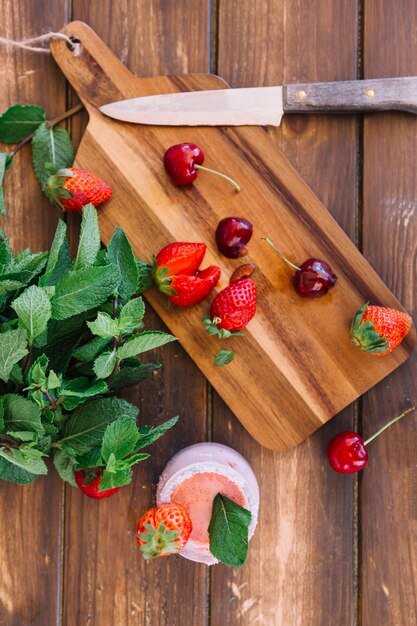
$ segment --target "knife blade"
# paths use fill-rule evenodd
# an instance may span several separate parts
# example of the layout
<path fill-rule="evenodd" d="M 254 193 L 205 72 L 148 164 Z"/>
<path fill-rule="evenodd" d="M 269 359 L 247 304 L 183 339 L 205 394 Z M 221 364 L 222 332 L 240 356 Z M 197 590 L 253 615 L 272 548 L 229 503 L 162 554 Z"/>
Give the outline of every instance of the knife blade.
<path fill-rule="evenodd" d="M 110 103 L 100 107 L 102 113 L 117 120 L 148 125 L 193 126 L 215 126 L 266 125 L 279 126 L 283 113 L 324 112 L 330 113 L 360 111 L 402 110 L 417 114 L 417 77 L 403 77 L 378 79 L 330 82 L 331 83 L 307 83 L 291 85 L 229 89 L 172 93 L 139 97 Z"/>

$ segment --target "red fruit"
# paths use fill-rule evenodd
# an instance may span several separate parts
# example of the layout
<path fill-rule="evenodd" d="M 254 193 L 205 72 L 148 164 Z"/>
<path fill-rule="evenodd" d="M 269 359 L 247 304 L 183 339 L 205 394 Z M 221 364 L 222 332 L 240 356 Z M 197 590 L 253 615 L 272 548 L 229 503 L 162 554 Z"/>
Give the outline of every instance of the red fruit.
<path fill-rule="evenodd" d="M 164 247 L 156 256 L 156 260 L 158 268 L 167 267 L 169 276 L 180 274 L 192 275 L 197 271 L 201 264 L 207 248 L 206 243 L 174 242 Z"/>
<path fill-rule="evenodd" d="M 173 182 L 179 185 L 188 185 L 195 181 L 199 169 L 218 175 L 228 180 L 240 192 L 240 188 L 236 182 L 229 177 L 219 172 L 202 166 L 204 159 L 204 154 L 200 147 L 192 143 L 181 143 L 170 147 L 164 154 L 164 165 L 167 172 Z"/>
<path fill-rule="evenodd" d="M 56 174 L 50 176 L 46 184 L 46 192 L 51 202 L 65 211 L 75 211 L 80 212 L 85 205 L 91 203 L 96 207 L 109 199 L 112 195 L 112 190 L 104 181 L 94 174 L 85 170 L 73 168 L 59 170 Z"/>
<path fill-rule="evenodd" d="M 75 472 L 75 479 L 78 487 L 84 494 L 94 499 L 101 499 L 109 497 L 119 491 L 121 487 L 117 487 L 102 491 L 99 490 L 99 486 L 102 478 L 102 469 L 95 469 L 93 470 L 89 469 L 87 470 L 80 470 Z"/>
<path fill-rule="evenodd" d="M 319 259 L 311 258 L 307 260 L 299 266 L 296 265 L 287 259 L 273 243 L 270 239 L 264 237 L 264 239 L 276 253 L 287 265 L 296 270 L 293 276 L 293 285 L 295 290 L 300 296 L 312 298 L 316 298 L 325 295 L 335 284 L 337 280 L 337 276 L 333 273 L 331 268 L 328 263 Z"/>
<path fill-rule="evenodd" d="M 358 433 L 347 431 L 338 434 L 330 443 L 327 450 L 328 459 L 332 469 L 340 473 L 354 473 L 362 469 L 368 461 L 368 455 L 363 438 Z"/>
<path fill-rule="evenodd" d="M 256 311 L 256 286 L 254 282 L 251 278 L 244 278 L 234 282 L 217 294 L 212 303 L 210 313 L 213 323 L 219 329 L 224 329 L 230 332 L 234 332 L 242 330 L 254 316 Z"/>
<path fill-rule="evenodd" d="M 204 270 L 198 271 L 194 276 L 182 275 L 173 276 L 170 286 L 176 293 L 176 295 L 171 294 L 169 297 L 172 303 L 179 306 L 190 306 L 199 302 L 208 296 L 217 284 L 219 280 L 221 272 L 220 268 L 216 266 L 210 266 Z"/>
<path fill-rule="evenodd" d="M 382 356 L 388 354 L 400 344 L 407 334 L 410 329 L 412 322 L 411 317 L 406 313 L 389 308 L 365 304 L 356 313 L 353 319 L 350 334 L 352 342 L 363 350 L 373 355 Z"/>
<path fill-rule="evenodd" d="M 218 249 L 225 256 L 229 258 L 238 258 L 248 253 L 248 243 L 252 236 L 253 232 L 253 226 L 249 221 L 243 218 L 233 217 L 229 217 L 221 220 L 218 225 L 215 236 Z"/>
<path fill-rule="evenodd" d="M 174 503 L 165 503 L 156 508 L 152 508 L 145 513 L 139 521 L 137 525 L 137 540 L 145 559 L 152 559 L 159 556 L 166 556 L 180 552 L 186 544 L 192 531 L 192 524 L 191 519 L 186 509 L 181 505 Z"/>
<path fill-rule="evenodd" d="M 304 297 L 316 298 L 325 295 L 335 284 L 338 279 L 327 262 L 318 259 L 312 258 L 303 263 L 293 276 L 293 285 L 297 293 Z"/>
<path fill-rule="evenodd" d="M 181 306 L 190 306 L 199 302 L 208 296 L 219 280 L 221 271 L 218 266 L 209 266 L 206 270 L 199 271 L 198 269 L 203 259 L 207 247 L 205 243 L 175 242 L 165 247 L 159 252 L 154 261 L 153 277 L 159 291 L 168 295 L 172 303 Z"/>

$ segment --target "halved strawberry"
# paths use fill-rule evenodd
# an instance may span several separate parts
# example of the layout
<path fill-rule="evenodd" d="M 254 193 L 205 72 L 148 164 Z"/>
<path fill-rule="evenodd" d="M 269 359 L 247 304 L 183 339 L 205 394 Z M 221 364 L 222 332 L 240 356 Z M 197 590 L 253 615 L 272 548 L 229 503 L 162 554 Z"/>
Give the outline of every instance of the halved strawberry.
<path fill-rule="evenodd" d="M 190 275 L 195 274 L 202 262 L 208 245 L 203 243 L 183 242 L 174 242 L 164 247 L 156 256 L 157 268 L 168 267 L 168 275 L 172 276 L 180 274 Z"/>
<path fill-rule="evenodd" d="M 190 276 L 186 275 L 177 275 L 172 278 L 171 287 L 176 293 L 169 296 L 172 303 L 181 306 L 190 306 L 199 302 L 208 296 L 217 284 L 219 280 L 221 272 L 220 268 L 216 266 L 210 266 L 204 270 L 197 271 L 195 275 Z"/>
<path fill-rule="evenodd" d="M 353 319 L 350 334 L 352 342 L 361 349 L 371 354 L 379 356 L 388 354 L 400 344 L 407 334 L 410 329 L 412 322 L 411 318 L 407 313 L 386 307 L 364 304 L 356 313 Z"/>

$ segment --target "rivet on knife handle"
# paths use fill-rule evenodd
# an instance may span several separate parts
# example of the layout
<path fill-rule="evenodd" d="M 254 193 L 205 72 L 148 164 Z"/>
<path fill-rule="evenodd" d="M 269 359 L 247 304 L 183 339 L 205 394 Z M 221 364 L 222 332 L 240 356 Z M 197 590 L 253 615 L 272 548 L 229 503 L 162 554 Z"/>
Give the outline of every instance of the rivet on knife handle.
<path fill-rule="evenodd" d="M 405 77 L 401 78 L 376 79 L 353 81 L 345 81 L 326 83 L 314 83 L 287 85 L 283 87 L 283 102 L 284 112 L 303 112 L 307 111 L 326 112 L 354 111 L 359 110 L 367 111 L 378 110 L 402 110 L 417 114 L 417 77 Z"/>

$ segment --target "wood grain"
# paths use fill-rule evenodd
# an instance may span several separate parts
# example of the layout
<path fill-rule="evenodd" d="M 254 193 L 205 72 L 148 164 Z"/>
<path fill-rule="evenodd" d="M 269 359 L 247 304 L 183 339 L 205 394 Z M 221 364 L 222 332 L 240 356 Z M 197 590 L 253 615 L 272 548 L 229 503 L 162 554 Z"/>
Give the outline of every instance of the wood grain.
<path fill-rule="evenodd" d="M 410 77 L 375 79 L 318 83 L 309 83 L 289 85 L 284 86 L 283 94 L 284 112 L 335 112 L 393 110 L 401 110 L 417 114 L 417 77 Z"/>
<path fill-rule="evenodd" d="M 414 328 L 395 352 L 384 359 L 375 359 L 358 351 L 350 342 L 349 330 L 353 314 L 364 301 L 381 302 L 394 307 L 401 306 L 283 155 L 260 128 L 194 128 L 186 130 L 188 140 L 206 147 L 207 163 L 213 162 L 240 182 L 245 190 L 240 194 L 225 188 L 224 180 L 201 175 L 199 183 L 186 190 L 169 183 L 161 165 L 161 156 L 167 147 L 184 139 L 182 128 L 146 127 L 116 122 L 98 114 L 96 107 L 106 101 L 134 95 L 194 88 L 210 88 L 216 84 L 216 77 L 134 79 L 90 29 L 81 23 L 73 23 L 65 30 L 82 40 L 82 56 L 75 58 L 63 42 L 54 42 L 52 48 L 55 58 L 89 110 L 90 121 L 77 154 L 77 164 L 85 168 L 94 160 L 96 172 L 106 180 L 113 180 L 117 191 L 100 213 L 103 240 L 108 242 L 116 224 L 124 228 L 139 255 L 149 259 L 155 251 L 173 240 L 202 240 L 208 242 L 207 263 L 216 262 L 223 268 L 223 277 L 218 288 L 224 287 L 234 265 L 232 261 L 219 259 L 212 236 L 219 219 L 239 210 L 254 224 L 258 237 L 272 232 L 278 246 L 294 260 L 315 256 L 329 260 L 340 281 L 333 293 L 320 301 L 302 300 L 291 289 L 288 268 L 283 268 L 269 248 L 259 238 L 251 244 L 250 257 L 257 268 L 258 304 L 257 315 L 245 331 L 245 340 L 232 339 L 229 345 L 238 349 L 238 357 L 227 367 L 227 376 L 212 363 L 219 344 L 202 330 L 201 319 L 208 310 L 205 302 L 188 310 L 168 309 L 165 296 L 150 291 L 147 298 L 249 432 L 265 446 L 277 449 L 297 444 L 405 360 L 414 345 Z M 251 388 L 252 392 L 242 403 L 236 391 L 241 388 Z"/>
<path fill-rule="evenodd" d="M 127 626 L 204 625 L 206 612 L 207 577 L 203 566 L 186 561 L 178 557 L 147 563 L 142 558 L 136 544 L 134 535 L 136 523 L 143 512 L 154 503 L 157 480 L 163 468 L 171 456 L 184 446 L 207 439 L 207 384 L 203 376 L 178 343 L 147 357 L 163 361 L 163 368 L 149 381 L 123 394 L 129 401 L 140 407 L 141 423 L 157 424 L 179 413 L 180 420 L 174 430 L 150 448 L 151 458 L 136 468 L 134 483 L 102 506 L 86 500 L 75 490 L 68 488 L 65 522 L 66 534 L 63 626 Z M 189 17 L 178 19 L 179 4 L 143 1 L 127 2 L 110 0 L 76 1 L 74 5 L 74 17 L 86 20 L 134 73 L 149 75 L 169 71 L 204 71 L 207 65 L 207 3 L 199 3 L 199 10 L 191 0 L 180 4 Z M 145 327 L 164 330 L 164 326 L 148 306 Z M 80 137 L 85 126 L 77 119 L 73 127 L 73 137 Z M 75 243 L 78 224 L 72 219 L 71 228 Z M 177 45 L 183 54 L 175 53 Z M 200 38 L 202 46 L 195 46 Z"/>
<path fill-rule="evenodd" d="M 417 416 L 413 414 L 399 423 L 370 445 L 370 461 L 361 481 L 361 622 L 364 626 L 383 625 L 408 626 L 417 622 L 417 607 L 415 590 L 417 583 L 417 536 L 416 475 Z M 417 151 L 417 121 L 403 114 L 379 114 L 365 119 L 364 130 L 364 228 L 363 243 L 364 253 L 414 316 L 417 312 L 416 288 L 417 220 L 417 179 L 415 166 Z M 365 54 L 364 61 L 365 77 L 417 74 L 417 43 L 413 35 L 417 22 L 416 3 L 405 0 L 395 6 L 388 0 L 378 1 L 365 2 Z M 364 400 L 363 427 L 365 436 L 369 436 L 407 405 L 417 401 L 417 361 L 415 353 L 408 363 L 369 393 Z"/>
<path fill-rule="evenodd" d="M 61 524 L 61 483 L 51 467 L 50 475 L 39 478 L 32 486 L 21 486 L 2 481 L 0 487 L 0 530 L 1 542 L 0 567 L 0 622 L 2 626 L 42 626 L 54 624 L 59 617 Z M 29 246 L 35 251 L 48 249 L 55 229 L 58 215 L 43 196 L 32 171 L 30 149 L 26 147 L 16 156 L 11 170 L 5 174 L 5 195 L 9 218 L 0 224 L 10 238 L 13 248 L 18 251 Z M 49 119 L 65 112 L 65 80 L 50 56 L 1 46 L 0 51 L 0 74 L 1 78 L 0 111 L 15 103 L 32 103 L 44 106 Z M 45 31 L 44 17 L 48 13 L 48 26 L 58 31 L 66 20 L 66 2 L 58 0 L 33 1 L 23 0 L 18 3 L 8 0 L 0 0 L 0 35 L 19 40 Z M 13 147 L 2 145 L 0 149 L 9 151 Z"/>
<path fill-rule="evenodd" d="M 254 624 L 269 626 L 352 626 L 355 622 L 354 557 L 354 482 L 352 477 L 338 476 L 329 470 L 325 456 L 326 445 L 338 431 L 353 429 L 353 406 L 349 407 L 295 449 L 274 454 L 259 447 L 236 421 L 223 402 L 216 395 L 213 413 L 213 438 L 238 449 L 251 463 L 260 481 L 261 493 L 260 525 L 251 544 L 249 561 L 240 572 L 220 567 L 211 570 L 212 586 L 211 618 L 213 626 L 248 626 Z M 355 2 L 316 1 L 311 3 L 290 1 L 250 2 L 228 2 L 220 12 L 219 73 L 234 86 L 241 86 L 319 80 L 354 79 L 356 68 L 357 7 Z M 357 128 L 356 118 L 349 116 L 336 117 L 291 115 L 284 118 L 281 128 L 270 133 L 351 238 L 356 239 L 357 200 L 356 179 Z M 247 40 L 261 42 L 262 45 L 246 46 Z"/>

